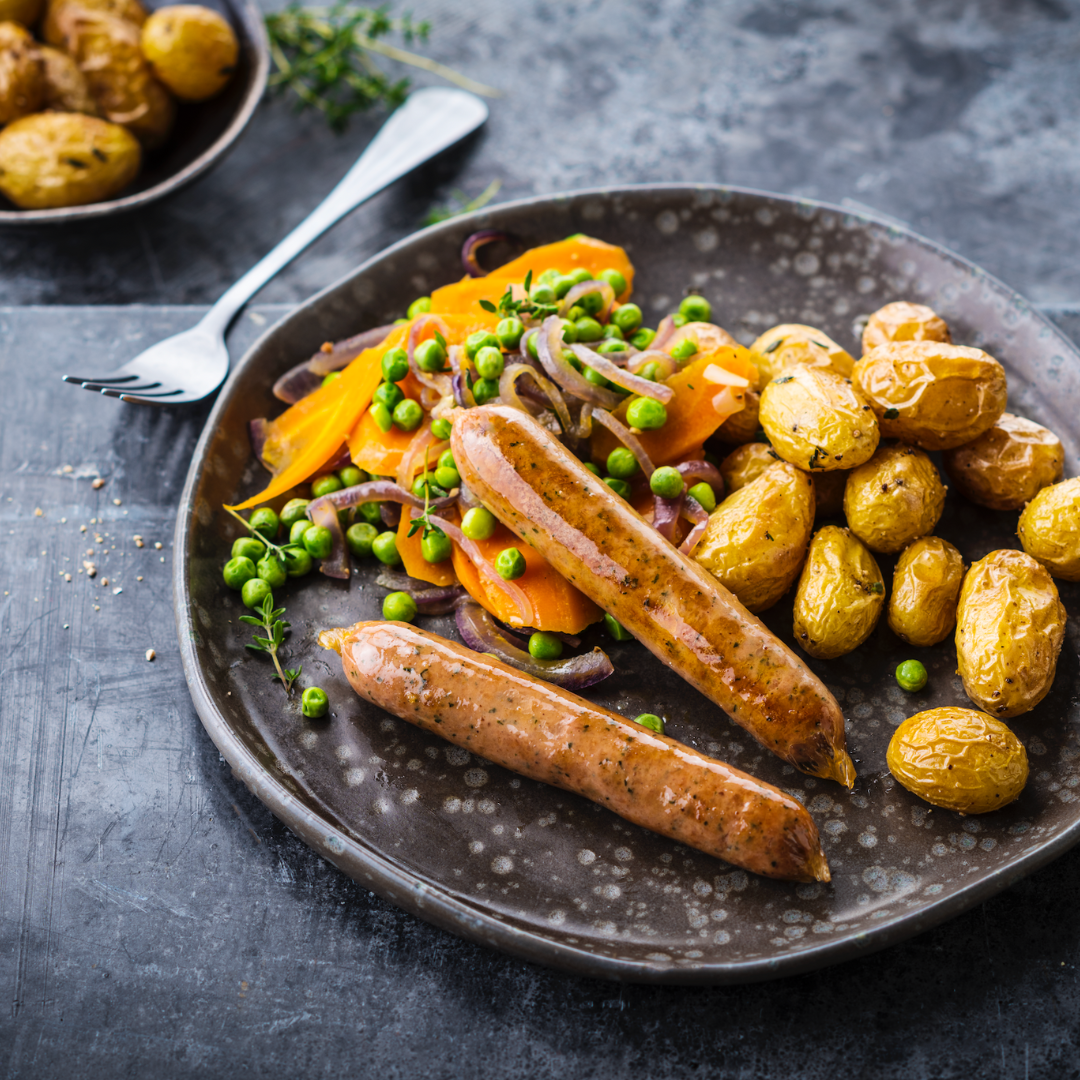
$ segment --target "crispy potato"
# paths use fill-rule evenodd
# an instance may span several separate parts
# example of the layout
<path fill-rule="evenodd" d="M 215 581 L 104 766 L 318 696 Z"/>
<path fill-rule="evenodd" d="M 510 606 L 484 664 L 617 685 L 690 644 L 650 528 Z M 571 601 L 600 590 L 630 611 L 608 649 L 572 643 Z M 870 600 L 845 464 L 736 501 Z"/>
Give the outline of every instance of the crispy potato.
<path fill-rule="evenodd" d="M 36 209 L 82 205 L 107 199 L 121 191 L 137 174 L 141 157 L 139 143 L 122 127 L 84 114 L 51 112 L 23 118 L 7 126 L 0 134 L 0 191 L 22 209 Z"/>
<path fill-rule="evenodd" d="M 228 21 L 215 11 L 198 5 L 182 4 L 160 8 L 152 13 L 142 28 L 142 49 L 156 76 L 179 98 L 186 101 L 202 101 L 211 98 L 222 90 L 235 70 L 239 51 L 237 38 Z"/>
<path fill-rule="evenodd" d="M 0 126 L 37 111 L 42 107 L 45 93 L 44 64 L 37 46 L 29 32 L 20 24 L 12 21 L 0 22 Z"/>
<path fill-rule="evenodd" d="M 852 382 L 870 402 L 880 423 L 882 437 L 895 438 L 926 450 L 945 450 L 970 442 L 994 425 L 1006 408 L 1006 376 L 1000 362 L 981 350 L 942 343 L 913 341 L 880 345 L 860 359 L 852 371 Z"/>
<path fill-rule="evenodd" d="M 1045 697 L 1052 683 L 1065 632 L 1066 613 L 1049 572 L 1031 556 L 1015 550 L 997 550 L 972 565 L 964 579 L 957 610 L 956 647 L 959 671 L 967 694 L 974 703 L 996 717 L 1009 718 L 1031 710 Z"/>
<path fill-rule="evenodd" d="M 852 651 L 867 639 L 876 625 L 885 601 L 884 583 L 879 567 L 871 554 L 849 529 L 827 525 L 818 531 L 811 541 L 798 586 L 794 607 L 794 636 L 799 645 L 812 656 L 822 659 L 832 659 Z"/>
<path fill-rule="evenodd" d="M 960 492 L 971 501 L 991 509 L 1004 511 L 1021 509 L 1043 488 L 1060 480 L 1063 474 L 1064 448 L 1056 435 L 1044 427 L 1029 420 L 1004 412 L 994 425 L 973 441 L 943 452 L 943 465 Z"/>
<path fill-rule="evenodd" d="M 829 472 L 819 472 L 813 475 L 816 501 L 816 513 L 818 518 L 835 517 L 842 513 L 845 488 L 848 475 L 847 471 L 837 470 Z"/>
<path fill-rule="evenodd" d="M 719 465 L 719 470 L 723 478 L 726 492 L 732 494 L 755 480 L 780 459 L 767 443 L 750 442 L 738 447 L 724 458 Z"/>
<path fill-rule="evenodd" d="M 1030 502 L 1019 518 L 1018 534 L 1025 551 L 1045 567 L 1053 576 L 1069 581 L 1080 581 L 1080 478 L 1073 478 L 1043 489 Z"/>
<path fill-rule="evenodd" d="M 902 444 L 879 446 L 872 459 L 847 474 L 843 505 L 849 528 L 872 550 L 879 553 L 898 553 L 915 538 L 931 533 L 942 515 L 947 488 L 942 484 L 936 468 L 924 452 Z"/>
<path fill-rule="evenodd" d="M 796 364 L 830 368 L 845 376 L 849 376 L 855 361 L 842 347 L 821 331 L 813 327 L 797 324 L 782 324 L 769 329 L 750 346 L 754 361 L 759 368 L 762 386 Z"/>
<path fill-rule="evenodd" d="M 728 417 L 714 433 L 713 438 L 728 444 L 741 445 L 753 439 L 758 434 L 759 423 L 760 395 L 756 390 L 744 390 L 744 408 Z"/>
<path fill-rule="evenodd" d="M 832 369 L 796 364 L 783 375 L 766 385 L 762 392 L 759 419 L 774 449 L 782 459 L 811 472 L 850 469 L 863 463 L 873 455 L 879 440 L 879 427 L 873 410 L 864 397 L 849 381 Z"/>
<path fill-rule="evenodd" d="M 795 582 L 809 543 L 814 517 L 814 496 L 811 476 L 789 464 L 776 462 L 765 472 L 727 498 L 710 516 L 708 526 L 695 552 L 694 558 L 708 570 L 752 612 L 763 611 L 775 604 Z"/>
<path fill-rule="evenodd" d="M 690 322 L 677 329 L 664 345 L 662 351 L 670 354 L 675 346 L 685 339 L 693 341 L 701 353 L 712 352 L 722 347 L 738 347 L 739 343 L 725 330 L 717 325 L 705 322 Z"/>
<path fill-rule="evenodd" d="M 890 742 L 886 758 L 890 772 L 903 787 L 933 805 L 965 814 L 986 813 L 1014 801 L 1026 785 L 1029 769 L 1025 747 L 1007 726 L 986 713 L 958 707 L 940 707 L 917 714 L 899 724 Z"/>
<path fill-rule="evenodd" d="M 148 14 L 139 0 L 49 0 L 41 30 L 41 35 L 48 44 L 58 48 L 68 49 L 66 38 L 68 32 L 67 25 L 71 23 L 70 13 L 65 14 L 64 9 L 77 8 L 89 12 L 99 12 L 123 19 L 140 27 L 145 23 Z"/>
<path fill-rule="evenodd" d="M 895 568 L 887 618 L 889 629 L 908 644 L 919 647 L 932 646 L 945 639 L 955 628 L 958 599 L 965 572 L 963 558 L 954 546 L 936 536 L 924 536 L 911 543 L 901 554 Z"/>
<path fill-rule="evenodd" d="M 930 341 L 951 343 L 951 334 L 945 321 L 930 308 L 924 305 L 899 301 L 884 305 L 870 316 L 862 334 L 862 352 L 865 354 L 880 345 L 900 341 Z"/>
<path fill-rule="evenodd" d="M 13 21 L 28 27 L 34 25 L 40 16 L 45 0 L 0 0 L 0 22 Z"/>
<path fill-rule="evenodd" d="M 45 86 L 44 108 L 59 111 L 84 113 L 97 116 L 97 106 L 92 96 L 86 79 L 73 60 L 67 54 L 49 46 L 40 46 L 40 53 L 44 62 Z"/>

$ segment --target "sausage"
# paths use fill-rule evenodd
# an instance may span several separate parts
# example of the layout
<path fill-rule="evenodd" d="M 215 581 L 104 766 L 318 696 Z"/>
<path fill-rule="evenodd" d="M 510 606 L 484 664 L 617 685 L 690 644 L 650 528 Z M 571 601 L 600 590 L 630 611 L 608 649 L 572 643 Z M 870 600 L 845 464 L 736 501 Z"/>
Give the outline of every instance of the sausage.
<path fill-rule="evenodd" d="M 805 665 L 708 572 L 669 543 L 529 415 L 505 405 L 486 405 L 456 413 L 451 436 L 452 452 L 463 482 L 502 522 L 544 556 L 563 576 L 611 615 L 666 664 L 713 701 L 765 747 L 802 771 L 852 786 L 856 772 L 845 748 L 844 718 L 833 696 Z"/>
<path fill-rule="evenodd" d="M 633 823 L 766 877 L 800 881 L 830 881 L 830 873 L 815 824 L 804 806 L 778 789 L 570 693 L 525 674 L 500 661 L 404 623 L 374 621 L 321 633 L 320 644 L 339 652 L 346 677 L 359 696 L 429 732 L 445 738 L 498 765 L 528 777 L 583 795 Z"/>

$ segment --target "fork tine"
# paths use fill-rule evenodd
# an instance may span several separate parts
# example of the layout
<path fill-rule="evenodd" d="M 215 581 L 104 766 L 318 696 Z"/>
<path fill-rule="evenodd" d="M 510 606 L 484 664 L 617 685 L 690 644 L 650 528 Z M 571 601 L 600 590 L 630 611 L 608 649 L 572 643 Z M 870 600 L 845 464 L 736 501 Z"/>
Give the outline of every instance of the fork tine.
<path fill-rule="evenodd" d="M 118 397 L 125 392 L 137 392 L 139 393 L 156 390 L 163 385 L 159 382 L 154 382 L 136 386 L 121 386 L 117 387 L 107 386 L 101 386 L 93 384 L 84 384 L 84 388 L 97 391 L 104 395 L 114 397 Z"/>
<path fill-rule="evenodd" d="M 159 383 L 143 387 L 129 387 L 103 388 L 101 393 L 111 397 L 121 398 L 128 394 L 142 398 L 170 398 L 187 394 L 182 388 L 176 387 L 171 388 Z"/>
<path fill-rule="evenodd" d="M 91 378 L 69 375 L 63 375 L 62 380 L 68 383 L 80 385 L 92 384 L 97 385 L 116 384 L 129 382 L 138 378 L 138 376 L 133 375 L 115 376 L 104 376 L 95 378 Z"/>
<path fill-rule="evenodd" d="M 179 388 L 165 394 L 145 395 L 122 393 L 115 392 L 109 396 L 114 396 L 125 402 L 138 404 L 161 405 L 185 402 L 189 400 L 199 400 L 199 398 L 192 398 Z"/>

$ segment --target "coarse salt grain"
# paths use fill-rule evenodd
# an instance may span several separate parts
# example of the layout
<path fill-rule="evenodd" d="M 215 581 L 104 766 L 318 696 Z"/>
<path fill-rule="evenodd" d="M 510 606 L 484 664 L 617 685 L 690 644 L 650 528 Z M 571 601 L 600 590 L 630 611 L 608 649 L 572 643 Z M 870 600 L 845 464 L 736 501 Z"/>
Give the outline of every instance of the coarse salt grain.
<path fill-rule="evenodd" d="M 155 649 L 151 648 L 146 650 L 146 654 L 145 654 L 147 662 L 152 662 L 156 656 Z"/>
<path fill-rule="evenodd" d="M 93 489 L 97 490 L 104 486 L 106 482 L 103 478 L 99 477 L 93 480 L 91 485 Z"/>
<path fill-rule="evenodd" d="M 120 498 L 114 498 L 112 501 L 115 506 L 121 506 L 122 502 Z"/>

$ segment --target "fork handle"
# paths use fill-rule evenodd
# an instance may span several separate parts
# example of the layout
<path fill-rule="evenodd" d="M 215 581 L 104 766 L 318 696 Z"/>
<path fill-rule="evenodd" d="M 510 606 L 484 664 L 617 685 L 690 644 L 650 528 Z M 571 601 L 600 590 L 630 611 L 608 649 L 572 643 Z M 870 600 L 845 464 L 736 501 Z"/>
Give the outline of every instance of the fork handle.
<path fill-rule="evenodd" d="M 401 177 L 472 132 L 488 118 L 487 106 L 477 97 L 462 90 L 447 88 L 427 88 L 412 93 L 404 105 L 393 113 L 348 172 L 318 207 L 275 247 L 221 296 L 199 324 L 211 332 L 223 334 L 243 305 L 293 259 L 345 215 Z"/>

